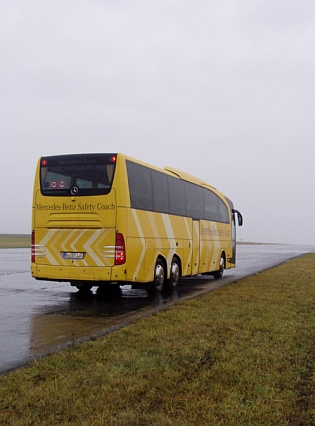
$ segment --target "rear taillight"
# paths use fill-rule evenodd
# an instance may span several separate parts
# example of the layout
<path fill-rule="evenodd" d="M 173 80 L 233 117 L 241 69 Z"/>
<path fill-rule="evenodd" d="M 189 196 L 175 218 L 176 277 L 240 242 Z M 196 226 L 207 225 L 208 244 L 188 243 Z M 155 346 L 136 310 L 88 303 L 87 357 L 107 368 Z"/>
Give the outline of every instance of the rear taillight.
<path fill-rule="evenodd" d="M 31 262 L 34 263 L 35 263 L 35 233 L 36 232 L 32 231 L 31 238 Z"/>
<path fill-rule="evenodd" d="M 115 254 L 115 265 L 120 265 L 124 264 L 126 260 L 125 245 L 124 238 L 122 234 L 118 233 L 116 235 Z"/>

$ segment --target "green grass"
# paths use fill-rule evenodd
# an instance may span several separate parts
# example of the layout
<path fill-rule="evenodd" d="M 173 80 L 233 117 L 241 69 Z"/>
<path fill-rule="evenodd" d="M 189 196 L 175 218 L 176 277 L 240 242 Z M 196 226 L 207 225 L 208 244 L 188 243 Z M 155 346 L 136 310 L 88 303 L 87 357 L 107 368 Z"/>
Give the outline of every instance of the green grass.
<path fill-rule="evenodd" d="M 181 426 L 188 425 L 315 425 L 315 254 L 309 254 L 272 269 L 232 284 L 201 297 L 177 304 L 100 339 L 71 347 L 59 353 L 45 357 L 24 368 L 0 376 L 0 425 L 170 425 Z"/>
<path fill-rule="evenodd" d="M 0 234 L 0 248 L 29 248 L 31 244 L 31 236 L 27 234 Z"/>

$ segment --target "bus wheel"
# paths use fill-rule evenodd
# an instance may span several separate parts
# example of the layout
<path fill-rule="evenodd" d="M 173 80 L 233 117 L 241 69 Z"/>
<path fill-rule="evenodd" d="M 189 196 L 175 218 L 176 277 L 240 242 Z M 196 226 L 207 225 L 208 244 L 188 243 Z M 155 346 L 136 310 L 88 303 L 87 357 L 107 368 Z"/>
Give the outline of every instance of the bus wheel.
<path fill-rule="evenodd" d="M 100 285 L 97 290 L 97 296 L 101 297 L 99 298 L 104 298 L 115 299 L 120 298 L 122 295 L 122 291 L 120 286 L 116 284 L 107 284 L 105 285 Z"/>
<path fill-rule="evenodd" d="M 179 279 L 180 274 L 180 270 L 179 263 L 176 257 L 175 256 L 172 260 L 170 274 L 170 278 L 168 281 L 168 286 L 170 290 L 174 290 L 177 286 Z"/>
<path fill-rule="evenodd" d="M 161 259 L 157 259 L 155 266 L 154 273 L 154 279 L 148 291 L 155 294 L 159 293 L 162 291 L 165 279 L 165 274 L 164 265 Z"/>
<path fill-rule="evenodd" d="M 214 272 L 213 275 L 213 276 L 215 279 L 219 279 L 223 277 L 223 275 L 225 267 L 225 260 L 223 255 L 221 255 L 220 262 L 220 266 L 219 270 Z"/>

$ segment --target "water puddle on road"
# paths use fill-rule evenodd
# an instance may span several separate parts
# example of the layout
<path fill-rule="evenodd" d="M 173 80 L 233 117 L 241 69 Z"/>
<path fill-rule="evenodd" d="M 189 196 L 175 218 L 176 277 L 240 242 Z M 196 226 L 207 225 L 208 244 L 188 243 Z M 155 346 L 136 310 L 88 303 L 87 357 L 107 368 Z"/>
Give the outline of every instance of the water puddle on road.
<path fill-rule="evenodd" d="M 210 291 L 216 281 L 212 280 L 207 277 L 189 279 L 185 279 L 181 281 L 177 290 L 153 296 L 148 296 L 147 292 L 142 290 L 123 289 L 121 297 L 112 299 L 101 297 L 94 293 L 86 294 L 78 292 L 70 294 L 69 300 L 55 306 L 39 306 L 31 316 L 30 337 L 30 357 L 37 358 L 48 353 L 61 349 L 72 344 L 89 340 L 107 334 L 124 326 L 135 320 L 149 315 L 174 303 L 181 299 L 193 297 Z M 223 285 L 224 279 L 219 283 Z"/>

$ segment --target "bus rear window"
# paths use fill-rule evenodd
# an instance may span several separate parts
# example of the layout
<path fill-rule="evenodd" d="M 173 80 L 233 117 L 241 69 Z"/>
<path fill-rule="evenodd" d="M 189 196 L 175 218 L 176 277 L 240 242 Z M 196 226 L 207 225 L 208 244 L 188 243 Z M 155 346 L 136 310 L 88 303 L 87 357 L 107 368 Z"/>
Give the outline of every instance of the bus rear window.
<path fill-rule="evenodd" d="M 69 155 L 42 157 L 40 164 L 40 171 L 41 193 L 48 196 L 76 196 L 99 195 L 107 194 L 110 192 L 114 175 L 117 156 L 117 154 L 80 154 L 76 155 Z"/>

